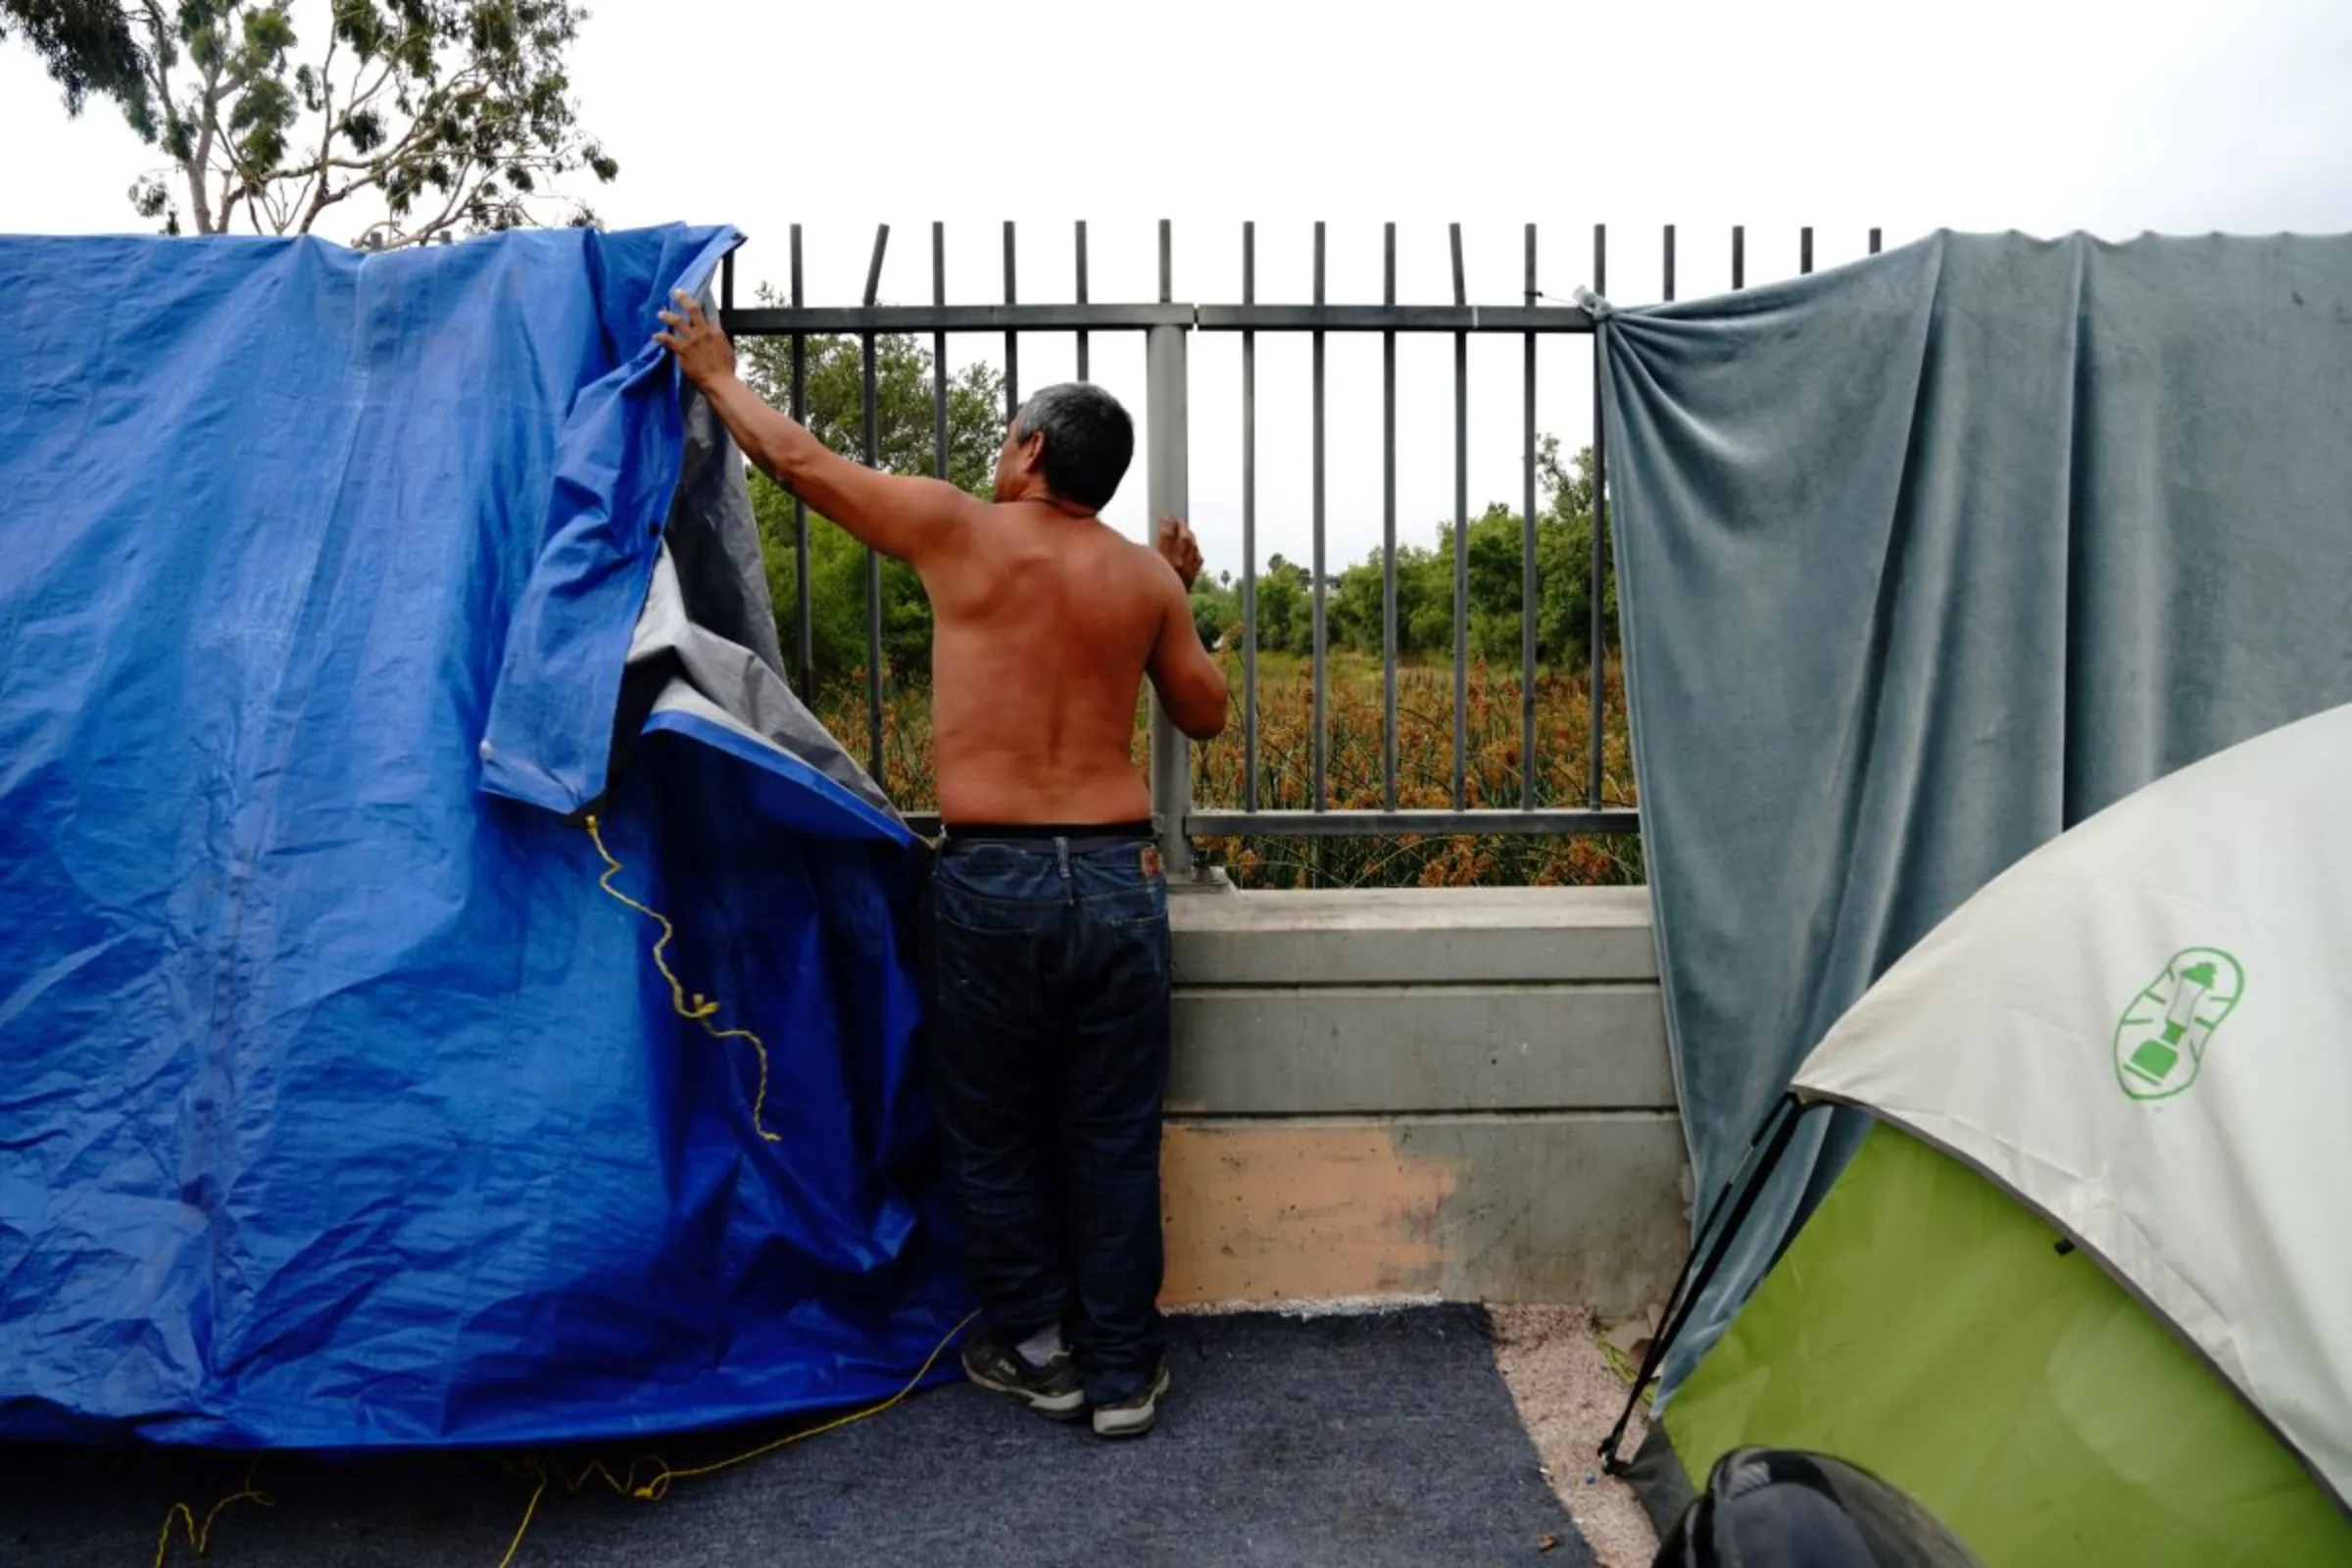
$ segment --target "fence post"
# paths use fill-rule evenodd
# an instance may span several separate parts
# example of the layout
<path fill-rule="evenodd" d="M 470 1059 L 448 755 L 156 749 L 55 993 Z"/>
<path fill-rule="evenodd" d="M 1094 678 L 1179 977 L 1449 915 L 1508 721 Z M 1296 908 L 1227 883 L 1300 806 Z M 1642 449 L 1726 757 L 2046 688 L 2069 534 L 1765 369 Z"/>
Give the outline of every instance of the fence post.
<path fill-rule="evenodd" d="M 1189 519 L 1187 394 L 1188 390 L 1187 328 L 1174 325 L 1151 326 L 1147 339 L 1147 539 L 1155 534 L 1158 519 L 1165 514 Z M 1191 744 L 1165 714 L 1154 692 L 1151 711 L 1151 796 L 1166 869 L 1172 883 L 1190 879 L 1194 868 L 1192 851 L 1183 827 L 1191 808 Z"/>

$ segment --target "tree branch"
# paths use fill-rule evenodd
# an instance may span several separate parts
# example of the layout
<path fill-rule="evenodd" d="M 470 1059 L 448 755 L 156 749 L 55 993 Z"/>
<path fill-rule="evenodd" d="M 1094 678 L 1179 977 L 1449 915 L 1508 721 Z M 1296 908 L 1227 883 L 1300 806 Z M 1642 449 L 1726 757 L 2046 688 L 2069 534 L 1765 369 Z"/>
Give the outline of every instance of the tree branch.
<path fill-rule="evenodd" d="M 271 232 L 284 233 L 286 217 L 278 204 L 276 182 L 291 175 L 276 173 L 257 173 L 245 159 L 241 149 L 232 141 L 224 141 L 222 154 L 224 188 L 230 175 L 235 176 L 236 182 L 231 197 L 224 203 L 217 232 L 226 232 L 228 227 L 226 208 L 238 195 L 244 197 L 257 233 L 262 232 L 260 213 L 263 209 L 262 197 L 267 194 L 271 198 L 270 206 Z"/>
<path fill-rule="evenodd" d="M 484 165 L 468 154 L 457 176 L 451 182 L 448 199 L 440 212 L 423 225 L 397 235 L 389 248 L 401 248 L 423 243 L 452 224 L 456 211 L 467 196 L 469 186 L 476 184 L 485 171 Z"/>
<path fill-rule="evenodd" d="M 345 118 L 347 122 L 351 113 L 367 105 L 389 81 L 394 70 L 391 60 L 387 57 L 374 82 L 364 89 L 355 91 L 353 98 L 347 103 Z"/>
<path fill-rule="evenodd" d="M 172 94 L 167 59 L 170 48 L 169 24 L 155 0 L 146 0 L 141 9 L 149 32 L 150 46 L 147 52 L 145 79 L 163 116 L 162 139 L 167 151 L 183 141 L 184 126 Z M 196 209 L 200 215 L 205 207 L 201 177 L 184 155 L 172 154 L 172 161 L 193 190 Z M 172 215 L 171 228 L 176 232 L 176 214 Z M 158 196 L 162 194 L 162 180 L 158 179 Z"/>
<path fill-rule="evenodd" d="M 248 186 L 252 193 L 251 199 L 258 209 L 267 213 L 270 232 L 283 235 L 291 219 L 281 194 L 272 183 L 249 181 Z"/>
<path fill-rule="evenodd" d="M 147 81 L 163 104 L 168 117 L 172 114 L 164 58 L 167 42 L 165 34 L 166 21 L 153 0 L 147 0 L 142 9 L 150 32 L 151 46 L 146 60 Z"/>
<path fill-rule="evenodd" d="M 177 114 L 171 98 L 167 66 L 165 60 L 168 43 L 165 19 L 150 0 L 144 9 L 151 41 L 146 62 L 146 80 L 163 110 L 167 138 L 177 125 Z"/>
<path fill-rule="evenodd" d="M 229 232 L 233 212 L 241 190 L 241 184 L 234 179 L 238 172 L 233 166 L 220 170 L 221 176 L 215 208 L 220 232 Z"/>
<path fill-rule="evenodd" d="M 331 74 L 339 37 L 330 24 L 327 47 L 319 69 L 322 125 L 314 172 L 305 184 L 305 194 L 311 196 L 300 228 L 300 232 L 308 233 L 326 204 L 324 199 L 327 191 L 327 163 L 337 122 L 333 111 L 333 82 Z"/>
<path fill-rule="evenodd" d="M 330 118 L 321 137 L 320 168 L 332 167 L 360 170 L 372 168 L 372 161 L 367 158 L 355 160 L 329 157 L 334 137 L 348 128 L 354 115 L 372 101 L 387 83 L 393 73 L 393 66 L 388 58 L 373 82 L 363 89 L 356 89 L 354 95 L 346 104 L 342 116 Z"/>
<path fill-rule="evenodd" d="M 206 181 L 210 172 L 213 150 L 219 138 L 219 111 L 220 61 L 217 59 L 204 69 L 196 102 L 199 118 L 198 141 L 186 167 L 193 207 L 193 217 L 199 235 L 218 232 Z"/>
<path fill-rule="evenodd" d="M 311 215 L 305 221 L 302 232 L 307 232 L 318 215 L 329 207 L 338 204 L 368 182 L 362 180 L 348 183 L 339 188 L 329 191 L 322 187 L 320 193 L 314 201 Z"/>
<path fill-rule="evenodd" d="M 471 87 L 484 76 L 477 67 L 469 65 L 444 82 L 436 84 L 411 119 L 407 128 L 397 142 L 360 159 L 335 159 L 333 167 L 378 174 L 387 170 L 407 155 L 417 136 L 446 97 L 463 87 Z"/>
<path fill-rule="evenodd" d="M 220 131 L 220 68 L 217 64 L 208 73 L 201 102 L 204 143 L 192 172 L 192 182 L 197 190 L 199 232 L 216 233 L 225 231 L 225 225 L 218 222 L 204 184 L 209 169 L 211 148 L 215 143 L 226 141 Z"/>

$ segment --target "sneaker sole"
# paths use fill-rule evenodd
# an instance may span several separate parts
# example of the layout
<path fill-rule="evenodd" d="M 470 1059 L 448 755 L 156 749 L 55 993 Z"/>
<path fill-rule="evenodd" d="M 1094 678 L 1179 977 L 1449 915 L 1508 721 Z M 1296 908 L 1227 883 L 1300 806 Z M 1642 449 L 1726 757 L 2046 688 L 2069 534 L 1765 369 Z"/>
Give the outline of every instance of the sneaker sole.
<path fill-rule="evenodd" d="M 990 1378 L 967 1366 L 964 1370 L 968 1381 L 985 1390 L 1019 1400 L 1041 1416 L 1059 1422 L 1074 1420 L 1085 1412 L 1085 1397 L 1082 1391 L 1074 1391 L 1066 1395 L 1043 1395 Z"/>
<path fill-rule="evenodd" d="M 1102 1417 L 1108 1412 L 1100 1408 L 1095 1413 L 1093 1430 L 1099 1438 L 1114 1441 L 1143 1437 L 1152 1431 L 1156 1423 L 1156 1400 L 1168 1393 L 1173 1380 L 1163 1364 L 1151 1390 L 1152 1404 L 1146 1407 L 1135 1421 L 1104 1426 Z"/>

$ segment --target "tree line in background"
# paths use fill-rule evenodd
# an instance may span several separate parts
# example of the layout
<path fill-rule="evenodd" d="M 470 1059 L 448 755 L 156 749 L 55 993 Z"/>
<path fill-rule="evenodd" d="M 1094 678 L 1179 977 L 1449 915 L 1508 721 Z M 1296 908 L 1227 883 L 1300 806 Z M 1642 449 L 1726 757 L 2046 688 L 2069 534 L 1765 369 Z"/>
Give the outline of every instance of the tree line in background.
<path fill-rule="evenodd" d="M 1535 618 L 1538 663 L 1545 668 L 1580 671 L 1588 662 L 1592 568 L 1590 449 L 1563 464 L 1555 437 L 1544 436 L 1537 454 L 1542 504 L 1536 517 L 1537 585 Z M 1515 665 L 1522 656 L 1524 530 L 1523 514 L 1504 504 L 1492 503 L 1468 523 L 1464 541 L 1464 647 L 1469 659 Z M 1455 644 L 1454 521 L 1439 522 L 1434 547 L 1399 542 L 1396 550 L 1396 650 L 1403 659 L 1448 659 Z M 1385 650 L 1386 591 L 1382 555 L 1377 550 L 1326 579 L 1326 644 L 1332 649 L 1377 656 Z M 1312 568 L 1277 554 L 1270 557 L 1255 586 L 1257 647 L 1264 652 L 1304 655 L 1312 653 Z M 1231 572 L 1219 572 L 1213 585 L 1204 578 L 1192 596 L 1196 624 L 1210 647 L 1240 648 L 1246 624 L 1243 582 Z M 1615 644 L 1616 592 L 1613 578 L 1603 591 L 1607 637 Z"/>
<path fill-rule="evenodd" d="M 1563 462 L 1556 440 L 1546 435 L 1539 448 L 1540 508 L 1536 519 L 1538 662 L 1547 669 L 1582 670 L 1587 662 L 1592 570 L 1592 491 L 1589 450 Z M 867 666 L 865 551 L 841 530 L 810 514 L 808 541 L 810 639 L 814 679 L 820 689 L 851 680 Z M 1519 511 L 1494 503 L 1470 521 L 1466 536 L 1466 650 L 1472 660 L 1516 665 L 1521 656 L 1523 523 Z M 876 466 L 899 474 L 938 473 L 934 362 L 930 350 L 910 334 L 876 337 Z M 1397 653 L 1405 660 L 1448 660 L 1454 644 L 1453 522 L 1438 523 L 1433 545 L 1399 543 L 1396 553 Z M 993 367 L 976 363 L 947 377 L 949 480 L 977 495 L 987 495 L 1006 422 L 1003 377 Z M 804 353 L 804 423 L 835 451 L 864 454 L 863 348 L 857 337 L 808 339 Z M 932 616 L 914 572 L 899 562 L 880 562 L 881 652 L 890 681 L 917 686 L 928 681 Z M 1380 551 L 1325 578 L 1326 641 L 1333 651 L 1379 656 L 1384 648 L 1384 578 Z M 1257 647 L 1273 656 L 1311 654 L 1313 610 L 1311 569 L 1279 554 L 1270 557 L 1255 586 Z M 781 643 L 790 662 L 799 638 L 796 510 L 792 499 L 761 474 L 751 479 Z M 1196 627 L 1210 648 L 1240 649 L 1244 642 L 1243 581 L 1230 569 L 1204 574 L 1192 596 Z M 737 345 L 745 379 L 778 408 L 791 408 L 791 350 L 787 338 L 758 338 Z M 1616 594 L 1613 578 L 1603 596 L 1608 637 L 1615 645 Z"/>

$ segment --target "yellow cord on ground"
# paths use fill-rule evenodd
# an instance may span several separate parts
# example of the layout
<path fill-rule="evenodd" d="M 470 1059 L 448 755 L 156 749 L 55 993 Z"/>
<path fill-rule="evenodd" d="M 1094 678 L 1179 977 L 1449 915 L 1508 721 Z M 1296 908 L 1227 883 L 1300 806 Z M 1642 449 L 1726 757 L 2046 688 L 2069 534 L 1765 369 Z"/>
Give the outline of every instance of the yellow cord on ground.
<path fill-rule="evenodd" d="M 240 1490 L 215 1503 L 199 1525 L 190 1506 L 186 1502 L 175 1503 L 168 1514 L 159 1538 L 154 1568 L 164 1568 L 170 1551 L 174 1525 L 184 1522 L 190 1545 L 198 1558 L 206 1554 L 214 1526 L 222 1511 L 235 1502 L 249 1500 L 265 1507 L 275 1506 L 275 1497 L 253 1487 L 253 1476 L 258 1459 L 249 1468 Z"/>
<path fill-rule="evenodd" d="M 612 879 L 625 869 L 605 845 L 596 815 L 585 818 L 586 831 L 608 868 L 599 879 L 599 887 L 616 901 L 659 924 L 662 932 L 650 951 L 655 963 L 671 990 L 674 1009 L 682 1017 L 697 1023 L 713 1041 L 743 1040 L 749 1042 L 758 1057 L 759 1081 L 753 1111 L 754 1125 L 762 1139 L 773 1144 L 782 1140 L 764 1125 L 763 1112 L 769 1075 L 767 1051 L 760 1037 L 748 1028 L 718 1028 L 710 1021 L 719 1010 L 719 1004 L 697 993 L 690 996 L 666 960 L 664 950 L 675 937 L 675 927 L 665 916 L 615 888 Z"/>
<path fill-rule="evenodd" d="M 625 1477 L 616 1476 L 599 1460 L 564 1480 L 566 1492 L 577 1494 L 591 1480 L 601 1481 L 618 1496 L 656 1502 L 665 1497 L 674 1482 L 708 1476 L 765 1456 L 785 1447 L 878 1415 L 900 1403 L 919 1386 L 948 1347 L 979 1314 L 967 1314 L 934 1348 L 906 1385 L 892 1396 L 872 1405 L 716 1462 L 679 1469 L 651 1454 L 632 1462 Z M 755 1127 L 767 1142 L 782 1141 L 762 1121 L 769 1074 L 765 1044 L 751 1029 L 715 1027 L 710 1020 L 720 1010 L 719 1004 L 688 991 L 668 964 L 664 952 L 675 936 L 675 926 L 665 916 L 612 885 L 625 866 L 605 846 L 597 816 L 585 818 L 586 831 L 606 867 L 598 886 L 614 900 L 658 924 L 662 932 L 650 951 L 655 963 L 671 991 L 674 1009 L 715 1041 L 742 1040 L 753 1046 L 760 1069 L 753 1113 Z M 273 1507 L 275 1498 L 254 1488 L 250 1469 L 243 1489 L 216 1503 L 199 1525 L 189 1504 L 176 1503 L 168 1515 L 159 1542 L 154 1568 L 164 1568 L 175 1526 L 183 1522 L 196 1556 L 204 1556 L 216 1519 L 231 1503 L 247 1500 Z M 523 1472 L 537 1475 L 537 1485 L 498 1568 L 512 1568 L 556 1473 L 543 1461 Z M 644 1481 L 637 1480 L 640 1465 L 653 1466 Z"/>
<path fill-rule="evenodd" d="M 504 1557 L 500 1561 L 499 1568 L 510 1568 L 518 1552 L 549 1484 L 549 1476 L 542 1466 L 537 1487 L 532 1494 L 528 1506 Z"/>
<path fill-rule="evenodd" d="M 956 1323 L 933 1348 L 906 1384 L 886 1399 L 808 1429 L 785 1436 L 731 1457 L 697 1466 L 674 1469 L 657 1455 L 645 1455 L 632 1461 L 625 1476 L 616 1476 L 601 1461 L 593 1461 L 564 1481 L 566 1492 L 576 1494 L 592 1480 L 601 1482 L 617 1496 L 646 1501 L 662 1501 L 674 1482 L 704 1477 L 767 1456 L 787 1446 L 838 1430 L 887 1411 L 915 1392 L 945 1350 L 979 1315 L 975 1310 Z M 538 1482 L 521 1522 L 499 1568 L 511 1568 L 554 1474 L 543 1462 L 537 1468 Z M 652 1471 L 643 1482 L 637 1480 L 639 1466 L 651 1464 Z"/>

